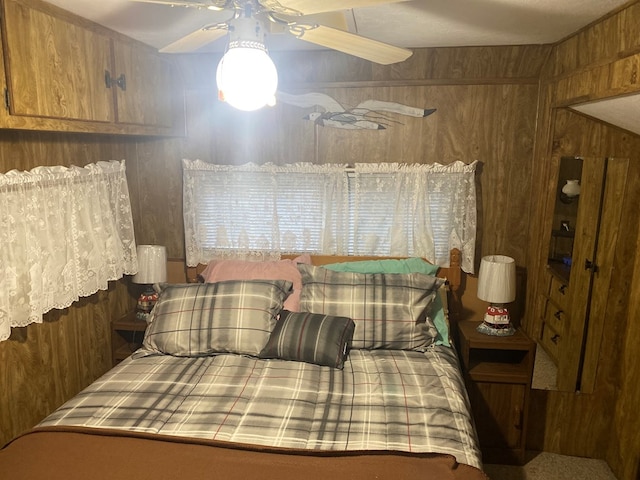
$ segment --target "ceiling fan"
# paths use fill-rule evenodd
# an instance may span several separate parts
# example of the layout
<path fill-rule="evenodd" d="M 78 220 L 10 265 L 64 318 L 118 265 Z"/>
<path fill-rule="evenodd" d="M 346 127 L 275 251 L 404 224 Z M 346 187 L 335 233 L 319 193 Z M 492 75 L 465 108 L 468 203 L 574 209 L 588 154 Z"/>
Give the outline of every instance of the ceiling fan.
<path fill-rule="evenodd" d="M 159 50 L 165 53 L 191 52 L 243 27 L 238 25 L 248 18 L 255 20 L 264 32 L 273 33 L 285 32 L 305 41 L 384 65 L 404 61 L 412 55 L 412 51 L 368 38 L 347 31 L 347 25 L 344 15 L 344 10 L 381 4 L 397 3 L 407 0 L 132 0 L 139 2 L 218 11 L 229 11 L 229 18 L 224 22 L 206 25 Z"/>

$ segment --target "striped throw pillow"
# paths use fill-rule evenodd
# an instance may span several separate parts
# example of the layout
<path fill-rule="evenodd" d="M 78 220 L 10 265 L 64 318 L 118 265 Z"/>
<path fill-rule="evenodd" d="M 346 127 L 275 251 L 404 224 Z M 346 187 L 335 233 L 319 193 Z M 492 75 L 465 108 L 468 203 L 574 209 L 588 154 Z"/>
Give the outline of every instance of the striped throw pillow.
<path fill-rule="evenodd" d="M 349 350 L 355 326 L 351 319 L 344 317 L 338 317 L 319 314 L 292 312 L 284 310 L 281 315 L 265 347 L 260 354 L 260 358 L 277 358 L 285 360 L 299 361 L 342 369 Z"/>

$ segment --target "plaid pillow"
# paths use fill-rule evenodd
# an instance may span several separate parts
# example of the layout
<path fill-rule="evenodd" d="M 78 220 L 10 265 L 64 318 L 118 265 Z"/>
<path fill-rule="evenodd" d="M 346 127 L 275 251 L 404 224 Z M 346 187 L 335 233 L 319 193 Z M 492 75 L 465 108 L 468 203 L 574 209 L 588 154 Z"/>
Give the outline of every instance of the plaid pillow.
<path fill-rule="evenodd" d="M 249 281 L 226 281 L 214 283 L 167 285 L 161 293 L 159 299 L 150 316 L 150 324 L 146 331 L 143 346 L 147 350 L 178 356 L 199 356 L 225 352 L 252 355 L 258 355 L 268 340 L 284 301 L 291 289 L 293 283 L 283 280 L 251 280 Z"/>
<path fill-rule="evenodd" d="M 365 274 L 346 272 L 336 272 L 324 268 L 307 265 L 298 265 L 302 278 L 303 284 L 300 307 L 302 311 L 352 318 L 356 326 L 351 348 L 369 349 L 423 350 L 435 341 L 437 330 L 428 316 L 428 310 L 444 280 L 436 277 L 417 273 L 407 274 Z"/>
<path fill-rule="evenodd" d="M 378 273 L 399 274 L 420 273 L 435 276 L 439 269 L 439 267 L 417 257 L 402 259 L 387 259 L 345 262 L 323 265 L 323 267 L 335 271 L 376 274 Z M 448 309 L 446 304 L 447 296 L 446 286 L 444 285 L 439 290 L 439 295 L 436 295 L 430 309 L 429 315 L 435 326 L 438 332 L 435 343 L 440 345 L 451 346 L 450 340 L 448 314 Z"/>
<path fill-rule="evenodd" d="M 284 310 L 281 315 L 265 347 L 260 354 L 260 358 L 279 358 L 285 360 L 299 361 L 342 369 L 349 350 L 355 326 L 351 319 L 344 317 L 336 317 L 319 314 L 291 312 Z"/>

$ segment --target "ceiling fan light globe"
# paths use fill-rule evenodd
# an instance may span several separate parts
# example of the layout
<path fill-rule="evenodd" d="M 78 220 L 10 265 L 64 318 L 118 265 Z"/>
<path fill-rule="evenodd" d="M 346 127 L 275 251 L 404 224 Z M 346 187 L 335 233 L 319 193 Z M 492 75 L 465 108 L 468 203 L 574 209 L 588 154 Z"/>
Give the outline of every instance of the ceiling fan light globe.
<path fill-rule="evenodd" d="M 256 48 L 236 47 L 228 50 L 218 64 L 216 75 L 216 81 L 219 92 L 219 97 L 235 108 L 245 111 L 253 111 L 274 103 L 278 82 L 278 75 L 275 65 L 265 50 Z"/>

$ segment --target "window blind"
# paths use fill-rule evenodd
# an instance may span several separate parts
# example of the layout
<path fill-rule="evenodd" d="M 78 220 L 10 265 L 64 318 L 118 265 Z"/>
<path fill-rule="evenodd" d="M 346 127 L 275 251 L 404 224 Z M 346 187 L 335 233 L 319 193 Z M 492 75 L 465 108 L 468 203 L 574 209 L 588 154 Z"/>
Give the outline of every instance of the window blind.
<path fill-rule="evenodd" d="M 349 255 L 422 256 L 441 265 L 448 265 L 450 248 L 459 248 L 463 253 L 463 268 L 473 272 L 473 253 L 475 249 L 475 163 L 468 165 L 459 162 L 449 165 L 356 164 L 355 168 L 347 169 L 345 165 L 315 165 L 304 163 L 281 166 L 248 164 L 236 167 L 210 164 L 200 161 L 184 160 L 184 210 L 187 262 L 191 266 L 221 257 L 243 257 L 278 258 L 281 253 L 311 253 Z"/>

